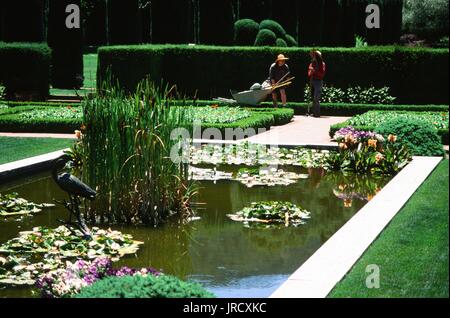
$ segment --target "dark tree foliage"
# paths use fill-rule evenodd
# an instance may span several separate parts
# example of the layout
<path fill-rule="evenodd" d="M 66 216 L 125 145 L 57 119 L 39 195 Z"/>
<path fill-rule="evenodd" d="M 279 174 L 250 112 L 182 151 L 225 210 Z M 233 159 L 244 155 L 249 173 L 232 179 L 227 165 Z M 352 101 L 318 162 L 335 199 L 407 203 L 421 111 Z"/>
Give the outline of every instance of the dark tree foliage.
<path fill-rule="evenodd" d="M 254 20 L 259 23 L 261 21 L 265 19 L 272 19 L 272 13 L 275 8 L 275 3 L 278 3 L 278 0 L 273 1 L 271 0 L 238 0 L 237 4 L 239 11 L 239 19 L 249 18 Z"/>
<path fill-rule="evenodd" d="M 300 45 L 313 46 L 353 46 L 355 43 L 355 35 L 363 36 L 367 39 L 368 43 L 373 45 L 380 44 L 389 44 L 398 42 L 401 32 L 402 8 L 403 0 L 304 0 L 299 3 L 298 11 L 299 23 L 299 32 L 298 36 Z M 368 29 L 366 26 L 366 20 L 368 13 L 366 13 L 366 7 L 370 4 L 375 4 L 379 5 L 381 14 L 381 29 Z"/>
<path fill-rule="evenodd" d="M 203 44 L 228 45 L 232 45 L 234 34 L 234 21 L 232 0 L 213 1 L 209 0 L 199 0 L 200 8 L 200 43 Z"/>
<path fill-rule="evenodd" d="M 89 11 L 83 13 L 84 29 L 83 27 L 84 35 L 84 41 L 85 45 L 92 46 L 98 46 L 107 44 L 106 21 L 106 1 L 102 0 L 91 0 L 92 5 L 88 7 Z"/>
<path fill-rule="evenodd" d="M 300 1 L 296 0 L 276 0 L 275 4 L 277 5 L 273 7 L 272 14 L 272 19 L 276 21 L 282 25 L 288 34 L 290 34 L 297 40 L 297 36 L 298 8 Z"/>
<path fill-rule="evenodd" d="M 66 19 L 69 14 L 65 12 L 67 5 L 72 4 L 80 5 L 80 0 L 50 0 L 49 5 L 48 30 L 48 44 L 52 50 L 52 63 L 51 82 L 54 88 L 66 88 L 68 89 L 81 87 L 83 83 L 83 73 L 82 30 L 74 28 L 70 29 L 66 27 Z"/>
<path fill-rule="evenodd" d="M 11 1 L 2 0 L 0 4 L 0 40 L 7 42 L 40 42 L 45 41 L 44 22 L 44 18 L 45 0 L 19 0 Z"/>
<path fill-rule="evenodd" d="M 322 42 L 322 30 L 323 20 L 324 0 L 303 0 L 305 1 L 300 1 L 298 9 L 299 11 L 299 29 L 298 33 L 299 45 L 303 46 L 309 46 L 320 45 Z"/>
<path fill-rule="evenodd" d="M 141 41 L 140 21 L 138 0 L 109 0 L 109 36 L 110 44 L 133 44 L 140 43 Z"/>
<path fill-rule="evenodd" d="M 186 43 L 192 41 L 193 27 L 191 23 L 193 20 L 193 4 L 191 0 L 151 0 L 152 22 L 152 42 L 160 44 L 171 43 L 175 44 L 182 43 Z"/>

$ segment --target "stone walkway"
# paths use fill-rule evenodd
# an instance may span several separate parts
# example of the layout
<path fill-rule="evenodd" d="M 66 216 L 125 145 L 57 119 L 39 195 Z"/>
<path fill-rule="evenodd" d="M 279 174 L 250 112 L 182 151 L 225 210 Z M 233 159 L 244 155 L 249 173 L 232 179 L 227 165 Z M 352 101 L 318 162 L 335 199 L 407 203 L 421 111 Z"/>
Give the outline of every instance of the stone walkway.
<path fill-rule="evenodd" d="M 319 118 L 300 116 L 295 116 L 292 122 L 286 125 L 274 127 L 268 131 L 249 138 L 247 140 L 256 143 L 257 143 L 292 146 L 306 146 L 310 145 L 337 146 L 337 143 L 331 141 L 329 134 L 330 126 L 339 123 L 346 121 L 350 117 L 330 117 L 326 116 Z"/>
<path fill-rule="evenodd" d="M 317 118 L 302 116 L 295 116 L 292 122 L 286 125 L 273 127 L 267 132 L 248 138 L 247 140 L 255 143 L 279 145 L 292 146 L 306 146 L 310 145 L 321 146 L 336 146 L 336 144 L 330 140 L 329 133 L 329 129 L 331 125 L 342 122 L 348 119 L 349 117 L 326 117 Z M 75 138 L 74 134 L 59 134 L 37 133 L 6 133 L 0 132 L 0 136 L 9 137 L 36 138 L 58 138 L 73 139 Z"/>

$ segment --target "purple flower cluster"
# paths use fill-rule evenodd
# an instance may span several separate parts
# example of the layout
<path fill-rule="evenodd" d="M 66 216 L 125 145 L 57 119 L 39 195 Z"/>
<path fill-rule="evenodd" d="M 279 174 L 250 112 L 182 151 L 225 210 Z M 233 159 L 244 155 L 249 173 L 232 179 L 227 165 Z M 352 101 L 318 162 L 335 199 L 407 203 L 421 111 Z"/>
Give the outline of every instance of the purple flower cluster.
<path fill-rule="evenodd" d="M 42 296 L 46 298 L 54 298 L 67 297 L 80 291 L 84 287 L 90 285 L 99 280 L 108 276 L 123 276 L 146 275 L 160 275 L 160 272 L 152 268 L 133 269 L 128 267 L 124 267 L 117 269 L 113 269 L 111 258 L 97 258 L 91 262 L 82 260 L 78 260 L 74 263 L 67 262 L 67 267 L 64 269 L 57 269 L 46 274 L 37 280 L 36 285 L 41 291 Z"/>
<path fill-rule="evenodd" d="M 345 140 L 345 138 L 349 136 L 353 138 L 356 142 L 365 141 L 369 139 L 374 139 L 378 137 L 375 133 L 367 131 L 360 131 L 351 126 L 350 126 L 342 128 L 335 133 L 334 139 L 339 142 Z"/>

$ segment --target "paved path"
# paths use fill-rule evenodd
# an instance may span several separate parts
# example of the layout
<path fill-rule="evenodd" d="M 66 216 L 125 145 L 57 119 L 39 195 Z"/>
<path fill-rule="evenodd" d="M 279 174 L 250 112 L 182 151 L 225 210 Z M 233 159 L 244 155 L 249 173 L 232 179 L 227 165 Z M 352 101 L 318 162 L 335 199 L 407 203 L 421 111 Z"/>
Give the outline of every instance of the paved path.
<path fill-rule="evenodd" d="M 49 138 L 68 139 L 76 139 L 75 134 L 59 134 L 39 133 L 8 133 L 0 132 L 0 137 L 10 137 L 31 138 Z"/>
<path fill-rule="evenodd" d="M 274 127 L 270 130 L 264 133 L 248 138 L 250 142 L 269 144 L 302 146 L 313 145 L 335 146 L 338 145 L 330 140 L 329 133 L 330 125 L 343 122 L 351 117 L 328 117 L 326 116 L 319 118 L 300 116 L 295 116 L 293 121 L 286 125 Z"/>

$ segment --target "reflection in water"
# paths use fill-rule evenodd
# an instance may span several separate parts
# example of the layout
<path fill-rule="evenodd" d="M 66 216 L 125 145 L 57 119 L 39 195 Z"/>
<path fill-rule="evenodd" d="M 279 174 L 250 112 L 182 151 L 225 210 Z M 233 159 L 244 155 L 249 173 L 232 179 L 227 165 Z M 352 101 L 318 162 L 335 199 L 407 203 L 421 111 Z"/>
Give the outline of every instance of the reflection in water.
<path fill-rule="evenodd" d="M 220 297 L 268 297 L 294 271 L 306 260 L 365 204 L 372 193 L 376 192 L 390 180 L 384 179 L 357 178 L 335 173 L 326 174 L 322 169 L 313 169 L 307 170 L 298 168 L 298 173 L 308 173 L 311 177 L 288 186 L 262 187 L 248 188 L 236 181 L 201 182 L 201 189 L 197 201 L 206 203 L 197 211 L 201 219 L 185 225 L 170 223 L 158 228 L 127 226 L 114 227 L 117 229 L 133 235 L 135 239 L 145 242 L 135 257 L 127 257 L 118 262 L 117 266 L 126 265 L 132 267 L 153 267 L 182 278 L 196 280 Z M 226 215 L 240 210 L 252 202 L 270 200 L 289 201 L 311 211 L 311 217 L 306 224 L 297 228 L 267 229 L 246 228 L 239 222 L 233 222 Z M 1 193 L 16 191 L 23 197 L 37 203 L 50 202 L 54 199 L 61 200 L 64 196 L 47 174 L 0 186 Z M 58 226 L 57 219 L 66 218 L 66 211 L 61 206 L 34 216 L 8 220 L 0 220 L 0 243 L 12 238 L 19 232 L 39 225 Z M 0 297 L 27 297 L 31 295 L 31 288 L 0 288 Z M 348 192 L 353 203 L 346 208 L 342 200 L 349 199 Z"/>

